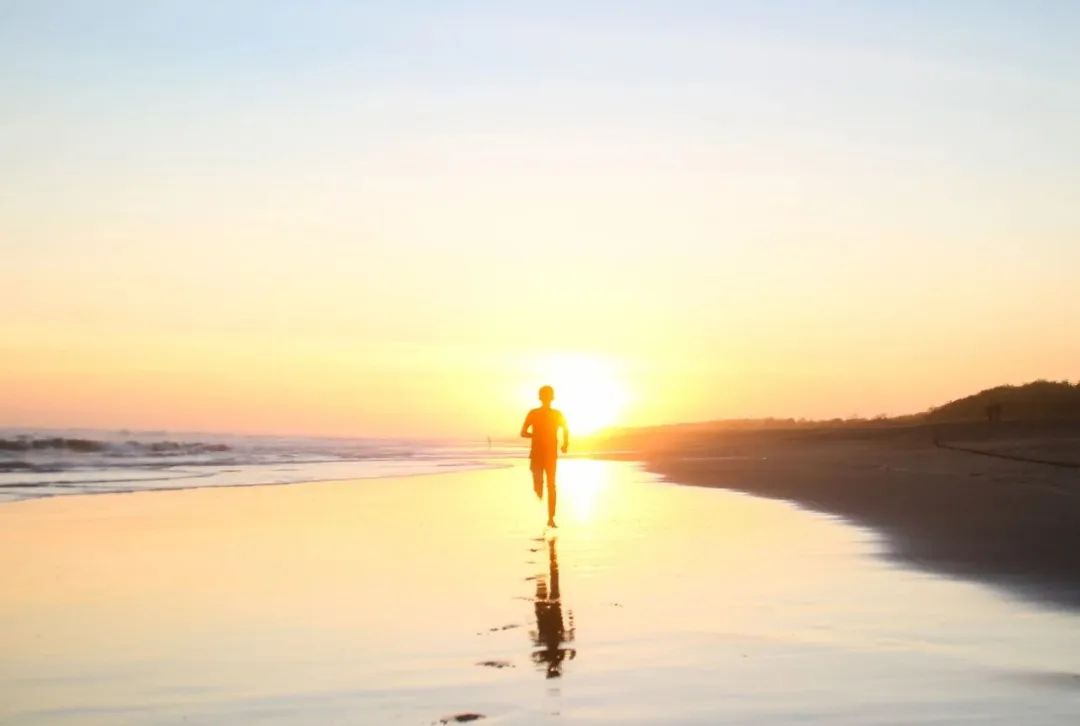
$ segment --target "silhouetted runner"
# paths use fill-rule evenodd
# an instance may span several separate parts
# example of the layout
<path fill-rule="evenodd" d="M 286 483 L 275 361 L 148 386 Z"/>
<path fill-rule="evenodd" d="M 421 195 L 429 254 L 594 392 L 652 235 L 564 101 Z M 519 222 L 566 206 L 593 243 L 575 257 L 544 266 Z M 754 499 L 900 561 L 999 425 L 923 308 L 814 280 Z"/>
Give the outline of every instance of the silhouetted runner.
<path fill-rule="evenodd" d="M 551 403 L 554 398 L 554 389 L 550 386 L 543 386 L 539 390 L 540 407 L 530 410 L 526 417 L 521 430 L 521 437 L 531 438 L 530 462 L 535 492 L 538 498 L 542 497 L 545 473 L 547 480 L 548 506 L 548 526 L 555 527 L 556 495 L 556 465 L 558 454 L 558 429 L 563 429 L 563 443 L 560 451 L 566 453 L 569 442 L 569 432 L 565 418 L 561 412 L 551 407 Z"/>

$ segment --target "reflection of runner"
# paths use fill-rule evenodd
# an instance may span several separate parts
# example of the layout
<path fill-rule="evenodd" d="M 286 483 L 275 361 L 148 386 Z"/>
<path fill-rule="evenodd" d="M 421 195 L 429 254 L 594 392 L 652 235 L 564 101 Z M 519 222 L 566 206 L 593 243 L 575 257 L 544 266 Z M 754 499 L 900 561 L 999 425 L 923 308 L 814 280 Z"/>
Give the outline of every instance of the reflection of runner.
<path fill-rule="evenodd" d="M 560 597 L 558 565 L 555 540 L 551 538 L 548 542 L 549 558 L 549 579 L 542 576 L 537 578 L 535 609 L 537 629 L 532 635 L 534 643 L 540 649 L 533 651 L 532 658 L 538 664 L 546 664 L 546 678 L 556 678 L 562 675 L 561 668 L 564 660 L 573 660 L 577 654 L 575 649 L 561 647 L 563 643 L 574 641 L 573 615 L 570 613 L 570 628 L 567 632 L 564 624 Z"/>
<path fill-rule="evenodd" d="M 545 474 L 547 481 L 548 505 L 548 526 L 556 527 L 554 519 L 556 508 L 556 465 L 558 454 L 558 432 L 561 427 L 563 434 L 562 452 L 566 453 L 569 441 L 569 433 L 565 418 L 561 412 L 551 407 L 551 403 L 554 398 L 554 389 L 550 386 L 544 386 L 538 390 L 541 407 L 530 410 L 522 426 L 521 437 L 531 438 L 530 462 L 535 492 L 538 498 L 542 496 Z"/>

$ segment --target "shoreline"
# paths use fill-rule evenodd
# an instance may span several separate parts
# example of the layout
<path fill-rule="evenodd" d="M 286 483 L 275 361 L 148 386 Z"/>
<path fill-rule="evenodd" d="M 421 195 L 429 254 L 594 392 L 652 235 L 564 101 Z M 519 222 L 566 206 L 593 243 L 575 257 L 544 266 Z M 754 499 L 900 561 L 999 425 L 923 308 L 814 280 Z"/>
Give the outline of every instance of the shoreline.
<path fill-rule="evenodd" d="M 1026 461 L 1013 455 L 975 455 L 962 449 L 939 447 L 929 427 L 907 427 L 884 431 L 766 432 L 715 434 L 705 440 L 677 442 L 632 456 L 651 472 L 674 484 L 723 488 L 763 497 L 788 501 L 813 511 L 834 515 L 881 534 L 888 560 L 930 573 L 990 584 L 1022 598 L 1074 610 L 1080 609 L 1080 474 L 1076 469 Z"/>
<path fill-rule="evenodd" d="M 737 431 L 666 441 L 651 449 L 634 440 L 618 452 L 586 452 L 572 457 L 638 461 L 643 469 L 672 484 L 729 489 L 757 497 L 787 501 L 807 510 L 837 516 L 855 526 L 868 528 L 881 535 L 884 559 L 930 573 L 989 584 L 1026 599 L 1080 611 L 1080 473 L 1072 461 L 1080 462 L 1080 448 L 1072 438 L 1055 441 L 1041 428 L 1024 441 L 1015 428 L 1008 429 L 1008 441 L 995 441 L 982 426 L 955 427 L 947 439 L 940 439 L 941 426 L 910 426 L 887 429 L 853 429 Z M 327 477 L 312 472 L 313 478 L 287 482 L 259 481 L 198 486 L 50 493 L 0 501 L 0 505 L 88 496 L 267 487 L 432 476 L 512 467 L 515 460 L 497 459 L 433 470 Z M 1028 450 L 1049 446 L 1058 456 L 1064 445 L 1068 466 L 1027 456 Z"/>

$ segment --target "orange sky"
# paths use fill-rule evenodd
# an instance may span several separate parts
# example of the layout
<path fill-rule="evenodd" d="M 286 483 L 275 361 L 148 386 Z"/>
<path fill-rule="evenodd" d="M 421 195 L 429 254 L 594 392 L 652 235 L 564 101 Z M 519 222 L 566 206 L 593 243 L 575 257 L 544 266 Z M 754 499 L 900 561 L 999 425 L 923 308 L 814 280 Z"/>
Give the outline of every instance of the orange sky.
<path fill-rule="evenodd" d="M 157 6 L 123 18 L 71 17 L 27 5 L 0 30 L 0 57 L 11 70 L 0 182 L 0 311 L 0 425 L 123 427 L 374 435 L 513 435 L 539 384 L 554 382 L 571 420 L 633 424 L 753 416 L 825 417 L 910 412 L 999 383 L 1078 376 L 1080 317 L 1076 126 L 1079 85 L 1059 59 L 1076 47 L 1036 17 L 1027 25 L 990 13 L 898 21 L 886 5 L 854 16 L 772 9 L 708 10 L 675 4 L 660 17 L 578 11 L 464 9 L 437 22 L 415 9 L 379 10 L 330 3 L 310 16 L 287 18 L 240 5 L 181 22 Z M 953 22 L 978 43 L 941 43 Z"/>

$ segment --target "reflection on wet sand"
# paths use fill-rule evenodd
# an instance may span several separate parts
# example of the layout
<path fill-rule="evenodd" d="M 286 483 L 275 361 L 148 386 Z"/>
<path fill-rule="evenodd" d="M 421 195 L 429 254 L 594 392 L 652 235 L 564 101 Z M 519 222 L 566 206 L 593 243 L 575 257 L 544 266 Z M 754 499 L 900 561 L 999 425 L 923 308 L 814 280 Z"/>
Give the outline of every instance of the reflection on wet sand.
<path fill-rule="evenodd" d="M 536 630 L 530 633 L 533 645 L 537 647 L 532 653 L 532 659 L 539 666 L 543 667 L 547 678 L 557 678 L 562 676 L 562 665 L 565 660 L 573 660 L 576 656 L 576 649 L 562 647 L 564 643 L 573 642 L 575 634 L 573 612 L 568 610 L 569 628 L 564 625 L 559 580 L 559 570 L 556 547 L 556 539 L 553 537 L 547 540 L 549 568 L 547 573 L 540 573 L 536 579 L 536 595 L 534 601 L 536 624 Z"/>
<path fill-rule="evenodd" d="M 389 480 L 43 499 L 0 506 L 0 722 L 205 723 L 458 723 L 484 715 L 480 723 L 595 723 L 883 724 L 934 723 L 1075 724 L 1080 694 L 1080 617 L 1001 598 L 996 591 L 892 567 L 869 534 L 779 502 L 716 490 L 663 484 L 630 463 L 567 459 L 560 484 L 562 526 L 556 543 L 545 540 L 521 467 Z"/>

